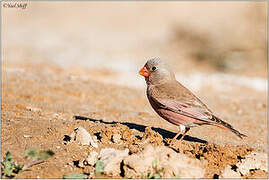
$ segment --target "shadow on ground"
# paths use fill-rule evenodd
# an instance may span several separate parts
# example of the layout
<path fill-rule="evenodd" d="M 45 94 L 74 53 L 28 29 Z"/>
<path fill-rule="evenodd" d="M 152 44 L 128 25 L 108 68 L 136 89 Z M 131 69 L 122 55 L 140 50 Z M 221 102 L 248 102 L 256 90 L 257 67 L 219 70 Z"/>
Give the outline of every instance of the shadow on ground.
<path fill-rule="evenodd" d="M 86 121 L 88 120 L 94 122 L 98 122 L 106 124 L 115 124 L 119 123 L 123 125 L 125 125 L 131 129 L 135 129 L 141 132 L 145 132 L 145 128 L 148 127 L 143 125 L 132 123 L 124 122 L 120 122 L 112 121 L 114 122 L 109 122 L 103 121 L 101 118 L 100 120 L 87 117 L 83 116 L 74 116 L 75 120 L 81 120 Z M 166 129 L 152 127 L 152 129 L 161 135 L 163 139 L 167 138 L 171 139 L 177 134 L 170 131 L 164 130 Z M 197 138 L 186 135 L 184 138 L 184 140 L 192 142 L 205 143 L 207 143 L 207 141 Z M 182 135 L 181 135 L 178 138 L 179 140 Z"/>

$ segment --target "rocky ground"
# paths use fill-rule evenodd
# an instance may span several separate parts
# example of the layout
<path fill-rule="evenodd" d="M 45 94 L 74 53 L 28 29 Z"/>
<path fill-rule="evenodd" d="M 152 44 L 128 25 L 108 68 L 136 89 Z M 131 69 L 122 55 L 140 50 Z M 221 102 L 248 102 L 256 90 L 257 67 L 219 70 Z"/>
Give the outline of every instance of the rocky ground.
<path fill-rule="evenodd" d="M 135 88 L 117 83 L 105 82 L 104 79 L 117 79 L 118 74 L 102 69 L 90 70 L 82 68 L 63 68 L 52 63 L 18 62 L 20 63 L 4 63 L 2 77 L 2 116 L 1 127 L 2 131 L 1 142 L 1 162 L 7 151 L 11 152 L 14 160 L 23 165 L 29 161 L 22 157 L 25 150 L 35 147 L 45 150 L 50 149 L 56 154 L 47 160 L 15 175 L 16 178 L 61 178 L 72 173 L 84 174 L 90 178 L 110 177 L 117 178 L 139 178 L 178 177 L 184 178 L 188 177 L 205 178 L 268 178 L 267 163 L 267 110 L 266 91 L 262 91 L 240 84 L 232 84 L 233 90 L 216 90 L 209 84 L 204 86 L 196 92 L 209 106 L 218 115 L 248 137 L 242 140 L 230 133 L 214 127 L 205 127 L 193 128 L 181 143 L 170 144 L 170 140 L 174 136 L 178 129 L 160 118 L 152 111 L 146 98 L 144 88 Z"/>
<path fill-rule="evenodd" d="M 43 161 L 35 161 L 35 165 L 12 175 L 16 178 L 58 178 L 79 176 L 81 178 L 155 178 L 163 177 L 176 178 L 268 178 L 267 161 L 268 146 L 267 99 L 267 2 L 182 2 L 178 1 L 160 2 L 92 2 L 71 1 L 67 2 L 27 1 L 27 8 L 2 8 L 2 45 L 1 148 L 1 162 L 5 160 L 5 154 L 9 151 L 12 155 L 12 160 L 21 165 L 30 163 L 32 159 L 24 158 L 24 152 L 32 148 L 43 150 L 50 150 L 54 152 L 53 156 Z M 219 117 L 248 137 L 241 140 L 232 133 L 215 127 L 207 126 L 192 128 L 181 142 L 169 143 L 179 129 L 162 119 L 152 110 L 146 97 L 144 79 L 137 73 L 148 58 L 160 57 L 173 67 L 177 79 L 185 86 L 191 90 Z M 2 170 L 2 177 L 6 178 L 8 172 Z M 12 165 L 11 161 L 5 161 L 6 165 Z M 38 156 L 33 152 L 32 158 Z"/>

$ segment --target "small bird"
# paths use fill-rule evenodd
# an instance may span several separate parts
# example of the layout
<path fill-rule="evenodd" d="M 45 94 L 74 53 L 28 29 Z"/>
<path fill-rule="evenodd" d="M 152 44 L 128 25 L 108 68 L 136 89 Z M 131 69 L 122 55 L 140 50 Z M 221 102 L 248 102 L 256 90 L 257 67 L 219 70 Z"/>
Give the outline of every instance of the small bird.
<path fill-rule="evenodd" d="M 223 129 L 232 131 L 236 135 L 242 139 L 242 137 L 247 137 L 247 136 L 234 129 L 231 125 L 227 123 L 215 116 L 211 110 L 198 98 L 189 90 L 177 81 L 174 74 L 171 70 L 169 66 L 158 58 L 154 58 L 147 61 L 143 68 L 138 73 L 146 78 L 145 79 L 147 86 L 147 96 L 150 103 L 152 107 L 157 113 L 160 116 L 164 119 L 173 124 L 179 126 L 179 131 L 172 140 L 176 140 L 180 133 L 183 133 L 180 139 L 180 143 L 184 137 L 191 127 L 199 126 L 204 125 L 213 125 L 219 127 Z"/>

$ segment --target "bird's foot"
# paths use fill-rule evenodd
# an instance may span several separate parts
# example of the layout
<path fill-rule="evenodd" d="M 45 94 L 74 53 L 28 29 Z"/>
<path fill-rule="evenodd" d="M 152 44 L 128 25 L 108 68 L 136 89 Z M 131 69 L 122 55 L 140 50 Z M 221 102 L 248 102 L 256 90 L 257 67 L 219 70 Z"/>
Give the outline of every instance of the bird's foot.
<path fill-rule="evenodd" d="M 169 139 L 168 141 L 167 139 L 167 144 L 170 146 L 175 146 L 180 143 L 179 142 L 177 139 Z"/>
<path fill-rule="evenodd" d="M 180 149 L 182 148 L 180 148 L 182 140 L 172 139 L 167 139 L 166 142 L 169 148 L 173 149 L 178 152 L 180 152 Z"/>

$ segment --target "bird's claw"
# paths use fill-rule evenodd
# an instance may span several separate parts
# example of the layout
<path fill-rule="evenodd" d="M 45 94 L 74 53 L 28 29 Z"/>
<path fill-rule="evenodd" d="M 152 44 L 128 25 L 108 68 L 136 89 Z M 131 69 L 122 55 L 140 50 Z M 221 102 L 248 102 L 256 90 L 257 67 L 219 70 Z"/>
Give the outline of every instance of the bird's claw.
<path fill-rule="evenodd" d="M 177 139 L 168 139 L 167 142 L 168 145 L 171 146 L 175 146 L 177 143 Z"/>

